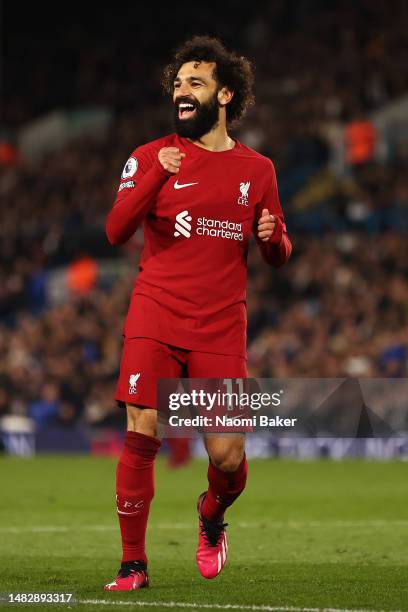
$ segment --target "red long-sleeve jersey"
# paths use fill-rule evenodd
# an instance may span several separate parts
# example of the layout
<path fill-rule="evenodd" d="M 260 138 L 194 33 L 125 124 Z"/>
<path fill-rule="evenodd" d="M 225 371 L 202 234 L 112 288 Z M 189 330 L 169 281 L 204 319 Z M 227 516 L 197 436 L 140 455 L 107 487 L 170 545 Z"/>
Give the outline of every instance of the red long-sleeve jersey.
<path fill-rule="evenodd" d="M 278 268 L 288 260 L 292 247 L 287 234 L 278 194 L 275 170 L 270 160 L 237 141 L 233 149 L 220 152 L 211 152 L 173 134 L 138 147 L 125 165 L 117 197 L 107 220 L 106 230 L 109 241 L 115 245 L 125 243 L 143 222 L 144 247 L 124 329 L 125 337 L 146 337 L 186 349 L 229 355 L 246 356 L 246 282 L 248 245 L 252 231 L 266 262 Z M 157 158 L 160 148 L 170 146 L 178 147 L 185 155 L 178 174 L 170 175 L 161 165 Z M 277 219 L 275 230 L 268 242 L 261 242 L 257 235 L 257 225 L 263 209 L 268 209 Z"/>

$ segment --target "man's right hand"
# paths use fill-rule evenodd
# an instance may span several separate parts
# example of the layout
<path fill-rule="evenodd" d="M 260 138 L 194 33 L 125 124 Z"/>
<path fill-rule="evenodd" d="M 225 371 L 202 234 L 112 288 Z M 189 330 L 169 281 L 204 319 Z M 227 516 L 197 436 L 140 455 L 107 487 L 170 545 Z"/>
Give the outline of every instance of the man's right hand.
<path fill-rule="evenodd" d="M 158 159 L 162 166 L 166 170 L 172 174 L 177 174 L 180 168 L 182 159 L 185 157 L 185 153 L 180 152 L 179 148 L 173 147 L 165 147 L 159 150 Z"/>

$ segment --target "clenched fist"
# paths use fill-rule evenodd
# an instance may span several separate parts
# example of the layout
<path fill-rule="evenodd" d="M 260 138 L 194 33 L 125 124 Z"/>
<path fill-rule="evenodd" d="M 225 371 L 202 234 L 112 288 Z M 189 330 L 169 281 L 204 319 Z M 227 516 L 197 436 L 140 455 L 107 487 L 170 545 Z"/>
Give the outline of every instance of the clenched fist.
<path fill-rule="evenodd" d="M 285 227 L 280 217 L 278 216 L 271 215 L 267 209 L 263 209 L 262 214 L 258 222 L 258 236 L 261 241 L 266 242 L 268 241 L 275 244 L 280 244 L 283 234 Z"/>
<path fill-rule="evenodd" d="M 162 166 L 166 170 L 172 174 L 177 174 L 179 171 L 181 163 L 181 160 L 185 157 L 185 153 L 180 152 L 179 148 L 173 147 L 165 147 L 159 150 L 158 159 Z"/>

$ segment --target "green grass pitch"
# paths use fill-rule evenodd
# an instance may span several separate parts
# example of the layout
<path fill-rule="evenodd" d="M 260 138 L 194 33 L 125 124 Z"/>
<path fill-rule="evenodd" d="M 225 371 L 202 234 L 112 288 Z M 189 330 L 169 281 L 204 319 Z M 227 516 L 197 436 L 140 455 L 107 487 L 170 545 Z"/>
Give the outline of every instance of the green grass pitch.
<path fill-rule="evenodd" d="M 0 558 L 0 592 L 74 592 L 79 601 L 96 600 L 100 603 L 77 603 L 72 610 L 165 609 L 183 609 L 254 610 L 324 608 L 355 610 L 408 610 L 408 465 L 402 462 L 322 461 L 299 462 L 260 460 L 250 462 L 249 481 L 245 493 L 228 512 L 229 560 L 222 574 L 216 580 L 206 581 L 198 574 L 194 561 L 197 536 L 196 498 L 205 488 L 207 463 L 197 460 L 182 470 L 170 471 L 162 459 L 158 461 L 156 472 L 156 493 L 147 534 L 151 588 L 140 591 L 116 593 L 102 591 L 103 584 L 113 579 L 119 566 L 120 542 L 114 507 L 114 483 L 115 461 L 108 459 L 45 456 L 29 460 L 5 458 L 0 460 L 1 487 Z M 46 609 L 67 609 L 67 606 L 53 606 Z M 0 610 L 14 607 L 2 604 Z"/>

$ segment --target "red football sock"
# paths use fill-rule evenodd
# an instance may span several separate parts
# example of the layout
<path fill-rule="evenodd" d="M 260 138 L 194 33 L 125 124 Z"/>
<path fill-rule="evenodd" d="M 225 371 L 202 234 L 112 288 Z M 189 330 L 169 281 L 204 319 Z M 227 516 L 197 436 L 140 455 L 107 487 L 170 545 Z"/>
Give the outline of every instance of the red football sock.
<path fill-rule="evenodd" d="M 154 493 L 154 460 L 161 445 L 160 441 L 152 437 L 139 433 L 127 431 L 125 437 L 125 444 L 117 466 L 116 493 L 117 508 L 121 532 L 123 553 L 122 562 L 129 561 L 140 561 L 147 564 L 147 558 L 145 552 L 145 536 L 150 506 Z"/>
<path fill-rule="evenodd" d="M 232 472 L 225 472 L 217 468 L 210 462 L 208 469 L 208 477 L 209 487 L 201 509 L 202 514 L 210 521 L 218 520 L 222 518 L 227 508 L 237 499 L 244 489 L 246 484 L 248 467 L 247 465 L 246 454 L 236 471 Z"/>

